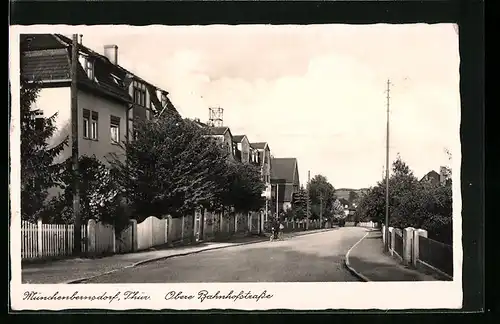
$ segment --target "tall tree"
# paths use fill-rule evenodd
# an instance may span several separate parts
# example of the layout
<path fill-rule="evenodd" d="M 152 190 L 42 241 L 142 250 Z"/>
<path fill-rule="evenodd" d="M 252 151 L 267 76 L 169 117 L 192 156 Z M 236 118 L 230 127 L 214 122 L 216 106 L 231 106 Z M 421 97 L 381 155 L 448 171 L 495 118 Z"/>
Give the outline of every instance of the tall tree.
<path fill-rule="evenodd" d="M 339 199 L 336 199 L 332 205 L 332 212 L 335 218 L 340 219 L 345 218 L 344 207 L 342 204 Z"/>
<path fill-rule="evenodd" d="M 422 228 L 429 231 L 429 237 L 434 238 L 446 243 L 450 243 L 452 235 L 452 194 L 451 185 L 436 186 L 426 182 L 419 182 L 407 164 L 398 157 L 393 164 L 392 173 L 389 179 L 389 216 L 390 226 L 401 228 L 408 227 Z M 359 216 L 361 221 L 366 221 L 370 220 L 382 223 L 385 217 L 385 180 L 384 180 L 368 191 L 362 198 L 359 203 L 357 210 L 357 216 Z"/>
<path fill-rule="evenodd" d="M 121 186 L 125 189 L 126 195 L 131 204 L 135 216 L 139 221 L 149 216 L 161 216 L 169 214 L 175 217 L 192 211 L 200 205 L 209 203 L 217 198 L 223 190 L 221 180 L 226 176 L 227 168 L 227 152 L 222 149 L 222 144 L 210 136 L 191 121 L 182 119 L 175 115 L 165 114 L 153 121 L 144 121 L 137 124 L 135 141 L 124 144 L 127 154 L 126 163 L 116 158 L 113 162 L 113 166 L 117 171 Z"/>
<path fill-rule="evenodd" d="M 335 199 L 335 190 L 332 184 L 328 182 L 327 178 L 322 175 L 317 175 L 312 178 L 309 184 L 309 192 L 311 203 L 311 210 L 313 218 L 318 218 L 321 214 L 325 217 L 330 217 L 331 213 L 332 205 Z"/>
<path fill-rule="evenodd" d="M 221 199 L 224 205 L 228 207 L 234 207 L 235 211 L 240 212 L 257 211 L 264 205 L 265 201 L 262 196 L 265 186 L 261 180 L 260 169 L 250 164 L 245 164 L 234 161 L 228 161 L 228 168 L 225 176 L 220 178 L 221 182 L 220 185 L 224 189 L 221 195 Z"/>
<path fill-rule="evenodd" d="M 356 203 L 359 197 L 359 196 L 356 191 L 352 190 L 350 192 L 349 190 L 348 202 L 349 200 L 349 205 L 352 205 Z"/>
<path fill-rule="evenodd" d="M 59 177 L 62 165 L 54 162 L 56 157 L 61 153 L 67 144 L 68 138 L 63 139 L 59 144 L 49 146 L 49 141 L 54 135 L 57 129 L 55 125 L 56 114 L 49 117 L 44 117 L 42 111 L 33 107 L 38 97 L 40 90 L 37 83 L 26 80 L 23 76 L 23 62 L 21 59 L 20 100 L 21 142 L 21 211 L 22 219 L 27 220 L 34 221 L 43 216 L 45 211 L 46 201 L 48 194 L 48 189 L 55 186 L 59 183 Z"/>

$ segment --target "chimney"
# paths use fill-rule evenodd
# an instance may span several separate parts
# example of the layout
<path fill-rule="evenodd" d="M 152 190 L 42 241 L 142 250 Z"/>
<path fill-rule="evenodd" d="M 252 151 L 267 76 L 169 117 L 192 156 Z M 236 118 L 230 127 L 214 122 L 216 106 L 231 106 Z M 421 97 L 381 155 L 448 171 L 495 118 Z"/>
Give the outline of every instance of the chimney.
<path fill-rule="evenodd" d="M 446 167 L 442 166 L 440 168 L 440 184 L 445 184 L 447 176 L 447 172 Z"/>
<path fill-rule="evenodd" d="M 118 64 L 118 46 L 116 45 L 105 45 L 104 48 L 104 56 L 106 56 L 111 62 L 112 63 L 116 65 Z"/>

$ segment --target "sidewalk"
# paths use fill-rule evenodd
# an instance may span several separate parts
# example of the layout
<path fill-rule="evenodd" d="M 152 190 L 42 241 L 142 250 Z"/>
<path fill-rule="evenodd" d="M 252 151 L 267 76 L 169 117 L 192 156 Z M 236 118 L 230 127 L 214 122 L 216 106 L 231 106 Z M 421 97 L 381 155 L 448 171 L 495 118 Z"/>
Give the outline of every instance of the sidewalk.
<path fill-rule="evenodd" d="M 22 284 L 54 284 L 77 283 L 85 279 L 131 267 L 161 259 L 186 255 L 199 252 L 267 241 L 270 239 L 266 236 L 254 236 L 252 237 L 237 237 L 225 242 L 204 242 L 196 245 L 176 247 L 172 248 L 154 249 L 133 253 L 121 254 L 94 259 L 80 258 L 75 258 L 36 264 L 24 264 L 22 267 Z M 319 233 L 334 229 L 320 229 L 286 234 L 287 237 Z"/>
<path fill-rule="evenodd" d="M 384 248 L 382 240 L 382 233 L 378 230 L 370 232 L 347 253 L 345 263 L 350 271 L 364 281 L 435 281 L 438 279 L 405 266 L 391 256 L 383 252 Z"/>

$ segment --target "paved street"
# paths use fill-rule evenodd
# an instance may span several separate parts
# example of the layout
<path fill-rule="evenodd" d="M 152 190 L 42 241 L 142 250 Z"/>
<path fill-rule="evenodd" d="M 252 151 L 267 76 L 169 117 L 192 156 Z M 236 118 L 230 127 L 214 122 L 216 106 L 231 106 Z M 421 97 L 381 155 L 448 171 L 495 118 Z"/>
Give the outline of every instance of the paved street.
<path fill-rule="evenodd" d="M 177 282 L 319 282 L 344 281 L 360 281 L 344 268 L 343 262 L 347 251 L 362 237 L 367 233 L 365 228 L 348 227 L 320 233 L 294 237 L 277 242 L 265 242 L 233 247 L 176 257 L 126 269 L 86 281 L 86 283 L 154 283 Z"/>

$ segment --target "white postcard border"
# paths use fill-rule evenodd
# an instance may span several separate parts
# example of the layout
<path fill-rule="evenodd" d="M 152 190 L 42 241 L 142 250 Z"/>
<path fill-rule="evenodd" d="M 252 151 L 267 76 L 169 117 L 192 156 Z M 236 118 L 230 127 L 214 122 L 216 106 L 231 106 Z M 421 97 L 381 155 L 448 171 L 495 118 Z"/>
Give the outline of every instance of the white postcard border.
<path fill-rule="evenodd" d="M 330 283 L 323 282 L 313 283 L 187 283 L 165 284 L 86 284 L 64 285 L 56 284 L 34 285 L 21 283 L 21 251 L 20 192 L 20 163 L 19 83 L 19 33 L 61 33 L 66 34 L 86 32 L 109 32 L 111 27 L 113 33 L 160 33 L 165 26 L 155 25 L 142 27 L 126 26 L 77 26 L 55 25 L 33 25 L 31 26 L 10 26 L 10 50 L 9 61 L 12 98 L 12 113 L 10 135 L 11 164 L 10 185 L 12 215 L 10 233 L 11 273 L 10 292 L 12 310 L 108 309 L 113 310 L 149 309 L 154 310 L 169 309 L 182 310 L 225 309 L 258 310 L 283 309 L 308 310 L 337 309 L 458 309 L 462 307 L 462 266 L 463 254 L 462 250 L 460 172 L 461 150 L 459 133 L 460 125 L 460 115 L 457 119 L 455 144 L 452 148 L 453 158 L 453 226 L 454 280 L 447 282 L 384 282 L 350 283 L 346 282 Z M 200 300 L 199 294 L 205 290 L 210 295 L 219 292 L 219 296 L 224 295 L 233 298 Z M 171 291 L 182 292 L 182 296 L 194 296 L 190 299 L 165 299 Z M 126 292 L 137 292 L 135 298 L 125 299 Z M 49 297 L 49 301 L 36 299 L 35 295 L 39 297 Z M 82 299 L 86 296 L 94 296 L 94 300 Z M 140 296 L 149 296 L 149 299 L 136 299 Z"/>

